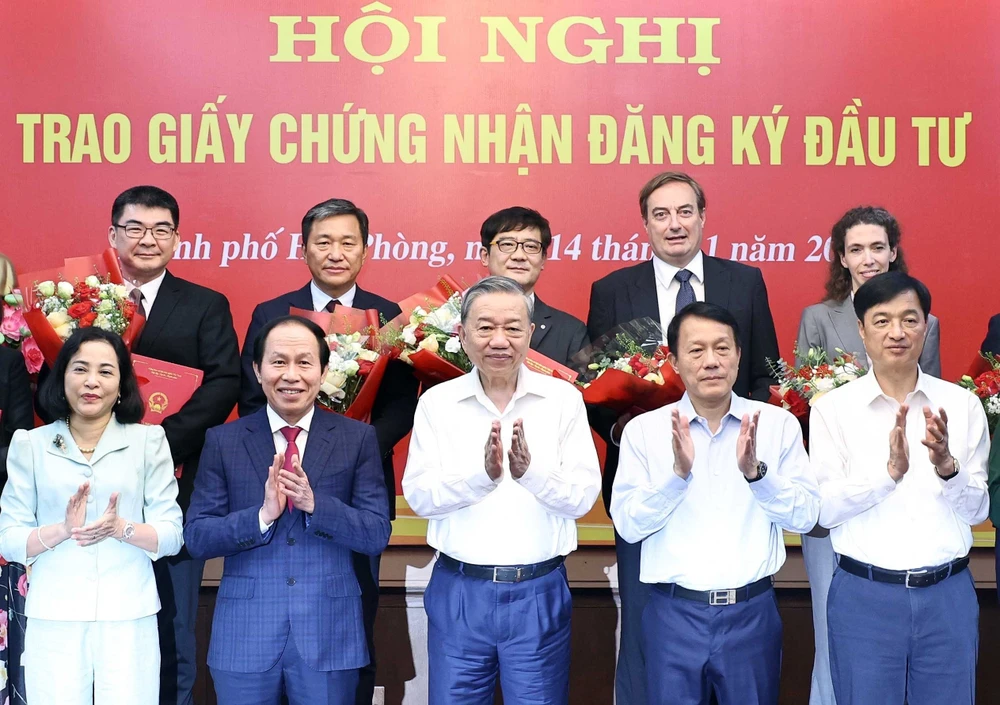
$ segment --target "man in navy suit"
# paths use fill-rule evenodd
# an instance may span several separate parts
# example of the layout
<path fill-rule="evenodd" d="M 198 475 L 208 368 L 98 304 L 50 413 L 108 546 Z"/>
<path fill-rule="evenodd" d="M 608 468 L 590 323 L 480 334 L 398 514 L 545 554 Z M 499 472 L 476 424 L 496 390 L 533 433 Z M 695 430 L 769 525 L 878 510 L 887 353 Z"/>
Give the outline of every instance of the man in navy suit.
<path fill-rule="evenodd" d="M 108 238 L 117 251 L 128 294 L 147 319 L 144 327 L 131 352 L 204 371 L 202 384 L 185 404 L 162 421 L 174 464 L 181 468 L 177 502 L 186 514 L 192 492 L 206 430 L 226 421 L 239 396 L 239 349 L 228 300 L 223 294 L 174 276 L 167 268 L 179 244 L 179 205 L 172 195 L 156 186 L 136 186 L 121 193 L 113 202 Z M 161 705 L 192 705 L 196 670 L 196 642 L 195 631 L 200 587 L 204 565 L 183 548 L 179 554 L 154 561 L 154 571 L 162 606 L 157 618 L 161 653 Z"/>
<path fill-rule="evenodd" d="M 401 313 L 397 304 L 358 287 L 356 281 L 366 258 L 369 224 L 367 213 L 345 199 L 330 199 L 311 208 L 302 220 L 304 258 L 312 276 L 310 282 L 301 288 L 260 304 L 255 309 L 244 341 L 239 415 L 244 416 L 261 408 L 265 401 L 264 394 L 254 372 L 252 356 L 255 337 L 268 321 L 288 314 L 291 308 L 332 312 L 339 305 L 362 309 L 376 309 L 387 322 Z M 388 366 L 372 410 L 371 420 L 378 441 L 391 520 L 395 518 L 395 478 L 393 464 L 393 448 L 411 429 L 417 401 L 418 382 L 407 364 L 393 360 Z M 361 672 L 357 700 L 358 705 L 371 705 L 375 684 L 374 624 L 378 603 L 379 555 L 371 556 L 355 555 L 356 568 L 362 588 L 366 630 L 371 661 Z"/>
<path fill-rule="evenodd" d="M 675 313 L 696 300 L 716 304 L 731 312 L 738 324 L 742 354 L 733 390 L 736 395 L 766 401 L 773 381 L 765 358 L 778 359 L 778 344 L 763 277 L 758 268 L 702 254 L 701 250 L 706 207 L 705 192 L 693 178 L 680 172 L 664 172 L 652 178 L 639 192 L 639 207 L 654 256 L 652 260 L 613 272 L 592 285 L 588 323 L 589 338 L 594 341 L 614 327 L 640 317 L 651 317 L 666 331 Z M 640 642 L 643 610 L 649 590 L 639 582 L 640 545 L 626 543 L 616 532 L 619 588 L 622 607 L 621 640 L 616 678 L 616 697 L 619 705 L 642 705 L 646 703 L 644 662 Z M 591 426 L 608 442 L 602 490 L 610 514 L 611 491 L 617 469 L 621 432 L 630 415 L 617 418 L 601 409 L 590 409 Z"/>
<path fill-rule="evenodd" d="M 254 371 L 268 401 L 264 409 L 208 432 L 185 532 L 187 549 L 199 559 L 226 557 L 216 604 L 208 660 L 220 705 L 277 705 L 284 694 L 291 705 L 354 703 L 360 668 L 369 662 L 359 586 L 353 566 L 352 551 L 377 556 L 387 545 L 391 527 L 376 435 L 373 427 L 317 408 L 314 404 L 330 358 L 322 329 L 306 319 L 288 316 L 267 322 L 253 343 Z"/>
<path fill-rule="evenodd" d="M 537 211 L 522 207 L 509 207 L 493 214 L 481 225 L 482 263 L 492 276 L 505 276 L 518 282 L 534 303 L 532 322 L 534 329 L 530 342 L 530 348 L 563 365 L 568 365 L 571 357 L 588 344 L 586 326 L 578 319 L 543 302 L 535 291 L 535 286 L 545 266 L 552 238 L 549 222 Z"/>

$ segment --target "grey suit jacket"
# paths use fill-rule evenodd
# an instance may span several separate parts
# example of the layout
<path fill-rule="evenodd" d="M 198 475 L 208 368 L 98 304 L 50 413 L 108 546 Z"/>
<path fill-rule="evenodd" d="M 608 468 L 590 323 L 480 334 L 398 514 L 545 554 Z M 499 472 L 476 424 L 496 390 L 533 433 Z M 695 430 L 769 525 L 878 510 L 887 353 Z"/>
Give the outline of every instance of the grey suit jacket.
<path fill-rule="evenodd" d="M 837 348 L 865 359 L 861 354 L 865 352 L 858 328 L 858 320 L 853 307 L 853 300 L 849 297 L 841 302 L 827 300 L 803 309 L 797 340 L 797 348 L 804 351 L 810 347 L 822 348 L 826 351 L 831 360 L 837 355 Z M 924 372 L 936 377 L 941 376 L 939 321 L 933 314 L 928 317 L 928 323 L 924 347 L 919 360 L 920 367 Z"/>

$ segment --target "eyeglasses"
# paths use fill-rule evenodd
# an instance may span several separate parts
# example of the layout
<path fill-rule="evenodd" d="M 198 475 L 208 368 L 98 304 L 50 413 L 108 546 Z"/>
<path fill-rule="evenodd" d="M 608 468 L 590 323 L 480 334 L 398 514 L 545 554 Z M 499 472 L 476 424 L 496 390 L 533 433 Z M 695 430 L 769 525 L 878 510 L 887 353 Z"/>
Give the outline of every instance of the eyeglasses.
<path fill-rule="evenodd" d="M 141 239 L 147 231 L 151 232 L 153 237 L 158 240 L 165 240 L 170 238 L 177 232 L 174 227 L 160 224 L 151 227 L 147 227 L 137 223 L 128 223 L 126 224 L 114 224 L 114 228 L 121 228 L 127 237 L 133 239 Z"/>
<path fill-rule="evenodd" d="M 523 250 L 525 254 L 531 255 L 535 255 L 542 252 L 542 245 L 539 241 L 531 240 L 520 242 L 513 239 L 502 239 L 492 243 L 502 253 L 510 254 L 515 253 L 519 246 Z"/>

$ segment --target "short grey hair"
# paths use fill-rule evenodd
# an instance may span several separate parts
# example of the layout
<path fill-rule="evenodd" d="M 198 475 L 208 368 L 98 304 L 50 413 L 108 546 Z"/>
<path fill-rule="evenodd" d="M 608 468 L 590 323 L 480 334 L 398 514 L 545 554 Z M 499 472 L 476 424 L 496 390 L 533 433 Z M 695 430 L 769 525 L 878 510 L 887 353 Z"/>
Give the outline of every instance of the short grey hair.
<path fill-rule="evenodd" d="M 521 295 L 527 310 L 529 323 L 533 317 L 534 302 L 532 298 L 526 294 L 521 285 L 513 279 L 502 276 L 489 276 L 482 279 L 467 290 L 463 295 L 461 309 L 461 318 L 462 326 L 466 325 L 472 305 L 476 298 L 488 294 L 500 293 Z"/>
<path fill-rule="evenodd" d="M 301 230 L 303 244 L 307 243 L 314 223 L 333 217 L 343 215 L 352 215 L 357 219 L 362 239 L 362 249 L 366 248 L 369 231 L 369 220 L 366 213 L 349 200 L 336 198 L 332 198 L 312 207 L 302 219 Z"/>

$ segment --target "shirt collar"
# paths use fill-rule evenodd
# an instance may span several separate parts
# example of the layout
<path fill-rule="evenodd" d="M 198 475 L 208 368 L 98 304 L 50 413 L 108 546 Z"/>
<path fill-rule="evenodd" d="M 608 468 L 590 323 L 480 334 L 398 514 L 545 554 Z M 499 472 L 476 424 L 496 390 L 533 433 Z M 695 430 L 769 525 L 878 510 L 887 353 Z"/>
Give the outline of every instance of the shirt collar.
<path fill-rule="evenodd" d="M 547 396 L 544 386 L 539 383 L 540 374 L 533 372 L 526 366 L 522 364 L 518 370 L 518 377 L 512 402 L 528 394 L 533 394 L 539 396 Z M 462 380 L 463 387 L 460 391 L 459 401 L 470 398 L 475 397 L 485 406 L 490 402 L 482 385 L 478 369 L 474 367 L 471 371 L 459 379 Z"/>
<path fill-rule="evenodd" d="M 731 391 L 731 401 L 730 408 L 723 418 L 724 422 L 726 417 L 732 417 L 741 422 L 744 414 L 749 413 L 749 402 Z M 697 418 L 701 418 L 693 406 L 687 390 L 677 404 L 679 412 L 691 421 Z"/>
<path fill-rule="evenodd" d="M 310 280 L 310 288 L 313 304 L 314 311 L 323 311 L 329 302 L 335 299 L 326 293 L 316 285 L 315 280 Z M 354 300 L 357 291 L 357 287 L 355 283 L 347 292 L 337 298 L 340 304 L 347 307 L 353 307 Z"/>
<path fill-rule="evenodd" d="M 268 403 L 266 407 L 266 412 L 271 432 L 273 434 L 290 425 L 285 420 L 281 418 Z M 312 406 L 307 412 L 294 426 L 299 428 L 307 433 L 309 432 L 315 411 L 315 406 Z"/>
<path fill-rule="evenodd" d="M 863 392 L 863 400 L 866 405 L 870 405 L 876 399 L 880 397 L 890 398 L 883 391 L 876 377 L 873 369 L 850 384 L 855 385 L 859 385 L 859 389 Z M 931 390 L 929 382 L 929 376 L 923 373 L 919 365 L 917 366 L 918 374 L 916 384 L 909 396 L 920 392 L 931 403 Z"/>
<path fill-rule="evenodd" d="M 130 294 L 132 290 L 138 288 L 142 293 L 144 298 L 148 300 L 155 299 L 159 289 L 164 281 L 166 270 L 164 269 L 157 277 L 141 285 L 137 286 L 128 280 L 126 280 L 126 293 Z"/>
<path fill-rule="evenodd" d="M 675 266 L 666 262 L 655 256 L 652 259 L 656 281 L 663 287 L 669 286 L 676 274 L 681 269 L 686 269 L 692 273 L 693 277 L 700 283 L 704 283 L 704 262 L 703 253 L 699 250 L 691 261 L 683 268 Z"/>

